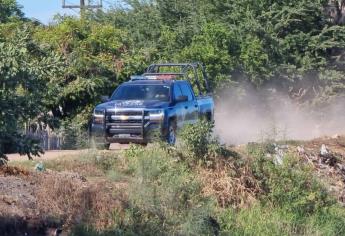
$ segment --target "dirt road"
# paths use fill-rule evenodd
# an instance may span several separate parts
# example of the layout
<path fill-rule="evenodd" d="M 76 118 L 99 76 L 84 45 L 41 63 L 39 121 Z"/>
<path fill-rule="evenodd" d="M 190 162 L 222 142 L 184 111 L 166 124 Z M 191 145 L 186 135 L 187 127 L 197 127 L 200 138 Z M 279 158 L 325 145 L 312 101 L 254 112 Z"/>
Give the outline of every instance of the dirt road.
<path fill-rule="evenodd" d="M 46 152 L 40 156 L 42 157 L 34 157 L 35 160 L 46 160 L 55 159 L 67 156 L 73 156 L 88 152 L 88 149 L 85 149 L 81 150 L 58 150 L 44 151 Z M 8 154 L 9 161 L 24 161 L 28 160 L 27 156 L 21 156 L 18 154 Z M 128 148 L 128 145 L 118 144 L 112 144 L 110 148 L 110 150 L 117 151 L 122 150 Z"/>

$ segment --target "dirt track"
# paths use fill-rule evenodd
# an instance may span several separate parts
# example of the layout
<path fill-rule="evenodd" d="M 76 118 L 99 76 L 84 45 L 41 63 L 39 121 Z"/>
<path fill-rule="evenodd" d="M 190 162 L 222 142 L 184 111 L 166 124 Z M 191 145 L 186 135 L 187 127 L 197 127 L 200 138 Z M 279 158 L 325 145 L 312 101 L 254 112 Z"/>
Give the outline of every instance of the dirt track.
<path fill-rule="evenodd" d="M 88 149 L 83 149 L 85 150 L 57 150 L 45 151 L 45 153 L 39 157 L 34 157 L 35 160 L 46 160 L 55 159 L 66 156 L 72 156 L 76 155 L 81 154 L 88 151 Z M 21 156 L 18 154 L 8 154 L 9 161 L 24 161 L 28 160 L 27 156 Z M 129 146 L 128 145 L 112 144 L 110 148 L 110 150 L 115 151 L 117 151 L 125 149 Z"/>

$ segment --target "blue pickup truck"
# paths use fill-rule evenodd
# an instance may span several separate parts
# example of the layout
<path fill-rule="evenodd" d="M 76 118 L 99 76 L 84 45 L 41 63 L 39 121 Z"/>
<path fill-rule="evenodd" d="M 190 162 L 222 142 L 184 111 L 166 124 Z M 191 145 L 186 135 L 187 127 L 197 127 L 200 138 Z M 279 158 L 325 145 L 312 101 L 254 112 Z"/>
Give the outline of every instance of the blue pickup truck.
<path fill-rule="evenodd" d="M 213 122 L 214 110 L 214 103 L 210 91 L 204 67 L 199 63 L 186 63 L 182 64 L 152 64 L 142 76 L 133 76 L 130 81 L 121 84 L 105 102 L 96 106 L 93 113 L 90 128 L 90 136 L 97 148 L 102 149 L 108 149 L 111 143 L 133 143 L 146 144 L 159 134 L 162 139 L 173 145 L 176 140 L 176 131 L 186 124 L 192 124 L 203 118 Z"/>

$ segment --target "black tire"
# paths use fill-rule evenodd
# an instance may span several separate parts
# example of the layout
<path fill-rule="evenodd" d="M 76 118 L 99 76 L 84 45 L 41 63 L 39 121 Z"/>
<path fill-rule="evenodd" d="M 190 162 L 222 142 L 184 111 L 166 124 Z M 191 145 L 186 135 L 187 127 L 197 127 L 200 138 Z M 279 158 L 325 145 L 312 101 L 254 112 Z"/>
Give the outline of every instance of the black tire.
<path fill-rule="evenodd" d="M 176 141 L 176 121 L 175 123 L 172 119 L 171 121 L 169 121 L 167 132 L 166 140 L 169 145 L 175 145 Z"/>
<path fill-rule="evenodd" d="M 212 113 L 207 113 L 206 116 L 206 121 L 211 122 L 213 121 Z"/>

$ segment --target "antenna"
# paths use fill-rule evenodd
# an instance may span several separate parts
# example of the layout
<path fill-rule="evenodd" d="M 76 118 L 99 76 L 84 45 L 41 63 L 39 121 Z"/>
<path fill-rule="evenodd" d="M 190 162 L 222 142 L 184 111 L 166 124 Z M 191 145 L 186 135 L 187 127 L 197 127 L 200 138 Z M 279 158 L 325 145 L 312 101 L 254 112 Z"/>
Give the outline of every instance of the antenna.
<path fill-rule="evenodd" d="M 79 4 L 75 4 L 67 3 L 67 1 L 66 0 L 62 0 L 62 8 L 67 8 L 72 9 L 76 8 L 81 9 L 98 9 L 103 7 L 102 0 L 93 1 L 91 0 L 80 0 L 80 2 Z M 95 2 L 97 3 L 92 3 Z"/>

